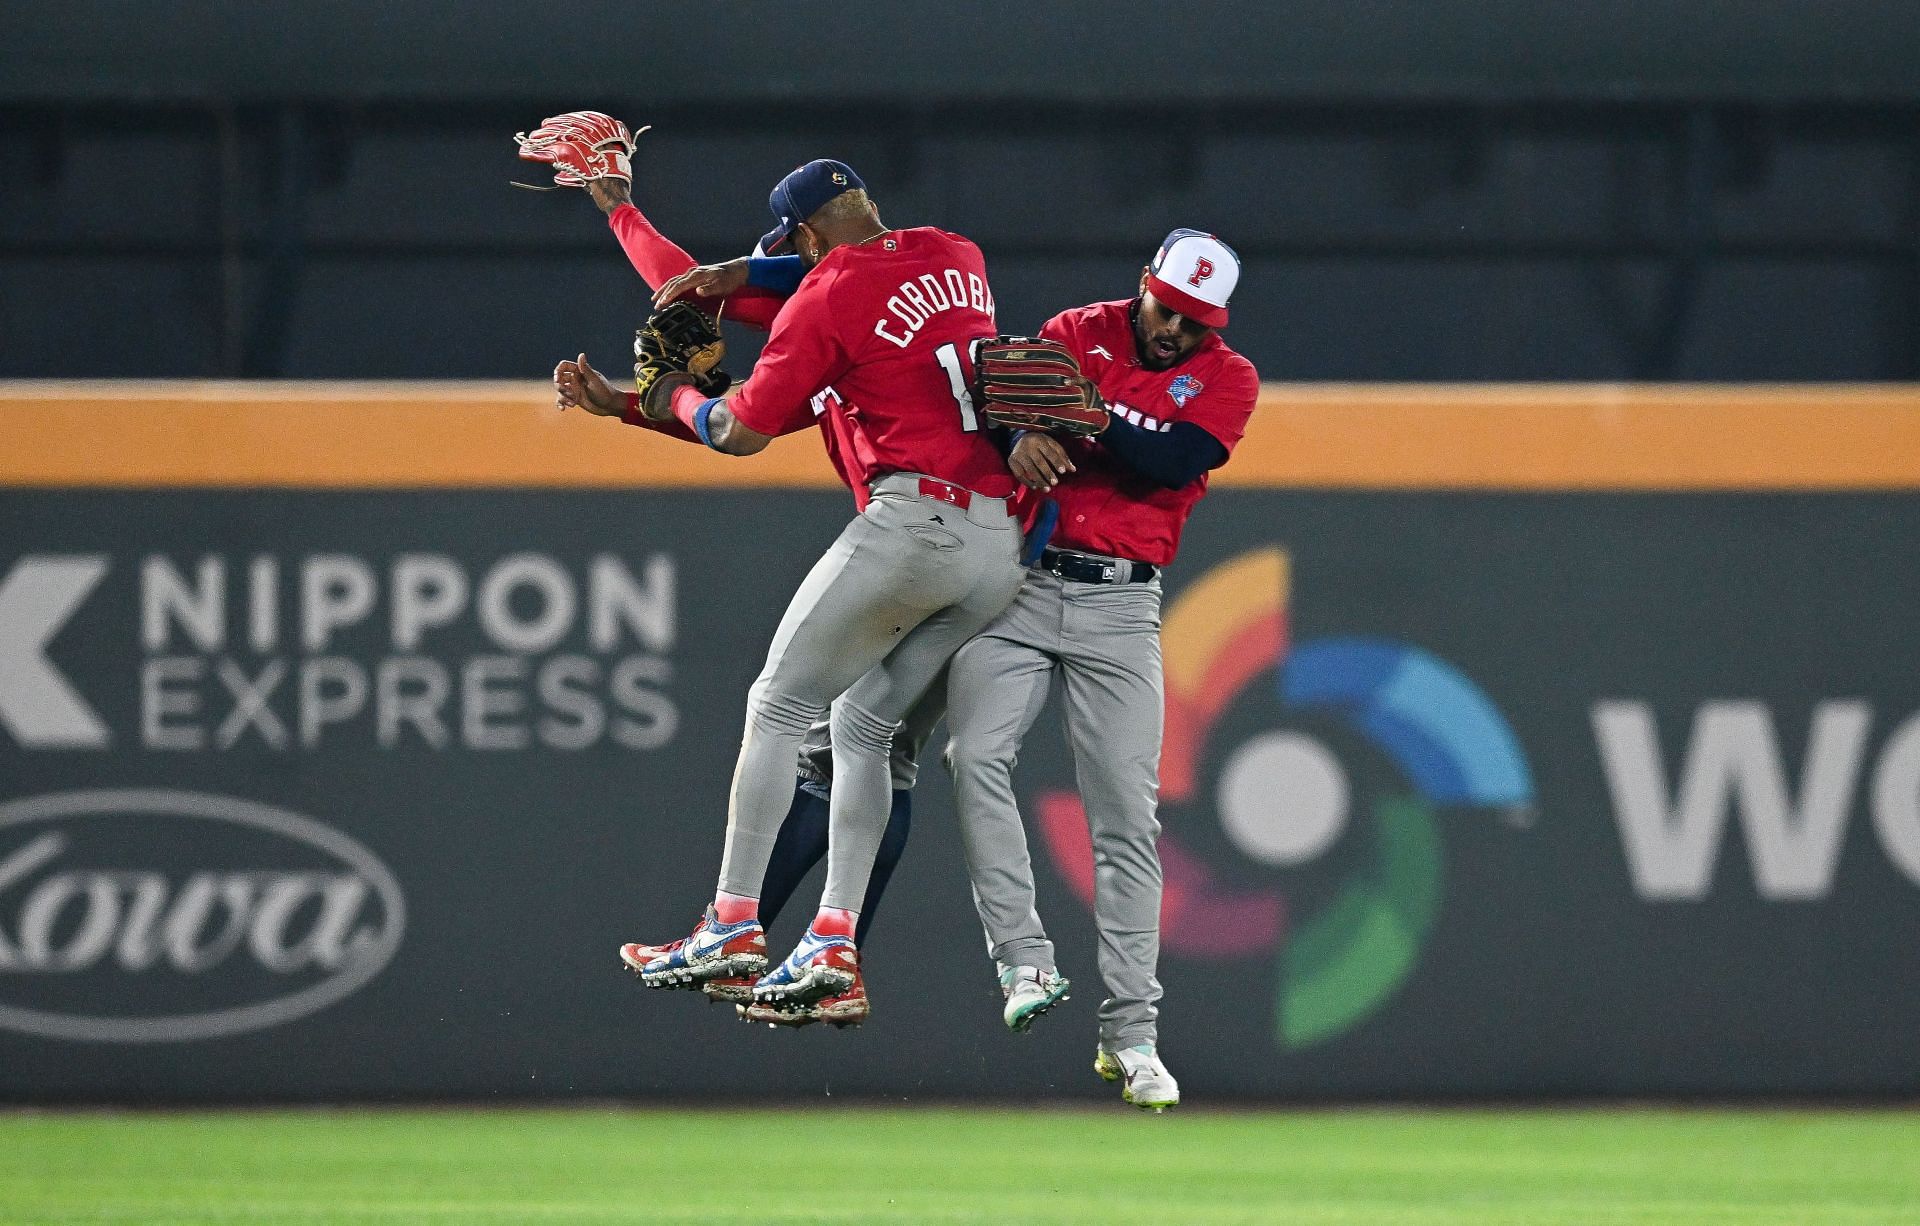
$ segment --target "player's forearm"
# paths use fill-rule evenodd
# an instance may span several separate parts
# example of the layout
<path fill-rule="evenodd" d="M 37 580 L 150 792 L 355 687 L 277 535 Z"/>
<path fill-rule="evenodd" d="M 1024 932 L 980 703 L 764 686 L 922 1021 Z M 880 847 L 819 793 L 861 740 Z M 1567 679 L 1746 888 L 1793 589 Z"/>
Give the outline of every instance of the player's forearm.
<path fill-rule="evenodd" d="M 646 416 L 641 407 L 638 393 L 626 392 L 623 396 L 623 404 L 619 417 L 626 424 L 648 429 L 675 439 L 695 444 L 704 444 L 691 427 L 674 417 L 656 420 Z"/>
<path fill-rule="evenodd" d="M 622 195 L 608 212 L 609 225 L 632 265 L 650 287 L 656 289 L 698 265 L 692 256 L 658 231 L 638 208 Z M 760 330 L 768 330 L 790 292 L 752 286 L 724 298 L 725 317 L 731 321 Z M 771 280 L 778 280 L 781 274 L 777 268 L 766 276 Z"/>
<path fill-rule="evenodd" d="M 716 450 L 733 455 L 752 455 L 764 450 L 771 441 L 771 437 L 752 430 L 740 423 L 727 406 L 725 398 L 716 398 L 716 403 L 710 413 L 708 421 L 709 445 Z"/>
<path fill-rule="evenodd" d="M 639 404 L 639 409 L 647 418 L 658 423 L 673 422 L 687 434 L 674 433 L 676 437 L 689 436 L 713 450 L 732 455 L 750 455 L 766 449 L 772 438 L 746 426 L 737 419 L 728 405 L 726 396 L 707 397 L 682 376 L 671 383 L 657 387 L 649 399 Z"/>
<path fill-rule="evenodd" d="M 1148 430 L 1114 414 L 1106 430 L 1097 436 L 1100 443 L 1122 463 L 1140 475 L 1171 490 L 1183 487 L 1226 460 L 1227 449 L 1203 428 L 1188 422 L 1177 422 L 1167 431 Z"/>
<path fill-rule="evenodd" d="M 694 267 L 696 262 L 691 255 L 660 233 L 630 201 L 623 201 L 608 214 L 608 223 L 633 267 L 649 285 L 656 288 Z"/>

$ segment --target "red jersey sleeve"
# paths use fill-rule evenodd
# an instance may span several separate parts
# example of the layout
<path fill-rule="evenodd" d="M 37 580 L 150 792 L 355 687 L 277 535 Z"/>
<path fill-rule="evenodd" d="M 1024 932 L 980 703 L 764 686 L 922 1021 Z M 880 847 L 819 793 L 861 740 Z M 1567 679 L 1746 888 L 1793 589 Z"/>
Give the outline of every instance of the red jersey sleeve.
<path fill-rule="evenodd" d="M 728 406 L 737 420 L 758 433 L 774 436 L 793 432 L 813 423 L 810 400 L 847 372 L 853 360 L 839 333 L 830 302 L 836 271 L 809 275 L 775 320 L 770 337 L 746 382 L 729 397 Z"/>
<path fill-rule="evenodd" d="M 609 215 L 608 223 L 632 265 L 648 285 L 655 288 L 696 266 L 693 257 L 658 231 L 637 207 L 630 203 L 619 206 Z M 746 288 L 723 300 L 725 319 L 761 330 L 769 329 L 786 298 L 759 288 Z"/>
<path fill-rule="evenodd" d="M 697 263 L 686 251 L 660 233 L 633 204 L 629 203 L 618 207 L 608 216 L 608 223 L 633 267 L 650 286 L 657 287 L 694 267 Z"/>
<path fill-rule="evenodd" d="M 1179 420 L 1200 426 L 1221 443 L 1230 453 L 1243 436 L 1258 399 L 1260 385 L 1257 373 L 1251 363 L 1236 354 L 1187 405 Z"/>

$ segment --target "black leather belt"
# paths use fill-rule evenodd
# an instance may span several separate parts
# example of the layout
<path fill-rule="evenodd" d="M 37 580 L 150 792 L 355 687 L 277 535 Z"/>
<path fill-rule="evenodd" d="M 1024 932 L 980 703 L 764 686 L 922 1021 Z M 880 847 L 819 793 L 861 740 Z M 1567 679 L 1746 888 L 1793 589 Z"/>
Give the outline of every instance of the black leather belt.
<path fill-rule="evenodd" d="M 1102 584 L 1129 582 L 1150 582 L 1159 572 L 1158 567 L 1148 563 L 1048 548 L 1042 552 L 1039 565 L 1043 569 L 1063 579 L 1078 582 Z"/>

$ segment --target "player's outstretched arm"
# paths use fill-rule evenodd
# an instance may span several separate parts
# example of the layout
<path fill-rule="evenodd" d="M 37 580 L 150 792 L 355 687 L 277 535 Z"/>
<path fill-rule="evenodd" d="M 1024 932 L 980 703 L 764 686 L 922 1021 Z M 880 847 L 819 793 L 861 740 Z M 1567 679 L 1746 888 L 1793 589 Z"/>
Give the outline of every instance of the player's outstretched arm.
<path fill-rule="evenodd" d="M 627 424 L 641 426 L 683 441 L 698 443 L 703 441 L 692 429 L 676 419 L 659 422 L 652 421 L 639 413 L 633 396 L 620 390 L 589 364 L 583 352 L 575 360 L 564 360 L 556 365 L 554 372 L 556 407 L 562 411 L 577 407 L 595 415 L 618 418 Z"/>
<path fill-rule="evenodd" d="M 677 422 L 689 428 L 699 440 L 713 450 L 732 455 L 752 455 L 764 450 L 772 440 L 771 436 L 752 429 L 740 421 L 730 408 L 728 396 L 707 397 L 695 386 L 691 376 L 665 371 L 652 378 L 635 394 L 638 411 L 647 419 L 664 427 L 666 422 Z"/>
<path fill-rule="evenodd" d="M 750 259 L 746 256 L 717 265 L 697 265 L 692 256 L 660 232 L 633 203 L 627 183 L 612 179 L 590 180 L 587 189 L 594 202 L 607 216 L 612 230 L 633 267 L 649 285 L 657 287 L 654 301 L 657 308 L 689 293 L 724 305 L 730 321 L 766 331 L 793 288 L 781 283 L 757 285 L 750 278 Z"/>
<path fill-rule="evenodd" d="M 631 264 L 650 286 L 660 287 L 697 268 L 693 257 L 658 231 L 632 202 L 630 186 L 634 137 L 649 129 L 630 132 L 623 123 L 597 111 L 575 111 L 547 118 L 537 130 L 515 136 L 523 159 L 554 166 L 556 187 L 581 187 L 604 215 Z M 764 285 L 746 280 L 743 258 L 739 283 L 722 293 L 704 295 L 724 299 L 730 320 L 766 331 L 794 286 L 777 277 Z M 658 306 L 672 300 L 670 296 L 656 300 Z"/>

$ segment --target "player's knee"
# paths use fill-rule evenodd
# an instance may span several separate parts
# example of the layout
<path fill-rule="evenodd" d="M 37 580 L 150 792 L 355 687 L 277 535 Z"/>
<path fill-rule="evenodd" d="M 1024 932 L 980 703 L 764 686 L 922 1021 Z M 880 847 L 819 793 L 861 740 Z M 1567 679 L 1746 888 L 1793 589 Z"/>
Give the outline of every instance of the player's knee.
<path fill-rule="evenodd" d="M 773 732 L 804 736 L 824 711 L 820 705 L 783 692 L 771 686 L 756 683 L 749 695 L 748 720 L 756 727 Z"/>
<path fill-rule="evenodd" d="M 1009 774 L 1014 766 L 1016 754 L 1004 745 L 991 742 L 982 737 L 960 734 L 951 734 L 945 753 L 945 762 L 949 772 L 957 777 L 963 774 L 972 776 Z"/>
<path fill-rule="evenodd" d="M 899 727 L 899 721 L 884 720 L 851 702 L 843 700 L 834 707 L 832 715 L 832 737 L 834 745 L 842 749 L 886 757 L 890 753 L 894 736 Z"/>
<path fill-rule="evenodd" d="M 1099 824 L 1090 832 L 1092 847 L 1097 865 L 1112 865 L 1138 871 L 1159 873 L 1157 842 L 1161 827 L 1156 818 L 1148 817 L 1140 821 L 1123 825 Z"/>

